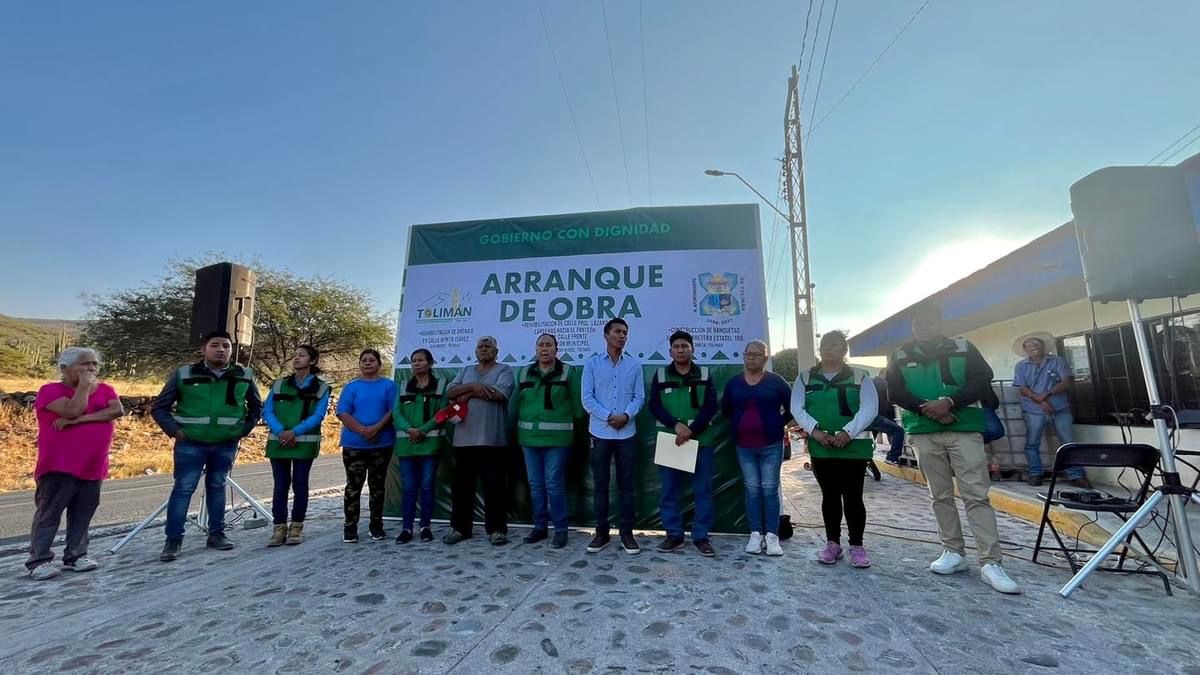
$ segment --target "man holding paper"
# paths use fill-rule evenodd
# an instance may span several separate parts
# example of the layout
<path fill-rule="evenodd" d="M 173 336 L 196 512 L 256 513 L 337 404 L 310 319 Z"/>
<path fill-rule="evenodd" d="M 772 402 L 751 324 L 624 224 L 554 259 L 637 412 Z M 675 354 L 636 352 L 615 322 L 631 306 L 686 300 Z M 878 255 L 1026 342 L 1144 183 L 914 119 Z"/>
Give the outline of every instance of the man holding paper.
<path fill-rule="evenodd" d="M 674 434 L 674 446 L 695 453 L 693 469 L 679 468 L 678 453 L 669 452 L 670 446 L 656 454 L 661 486 L 660 513 L 667 535 L 656 549 L 661 552 L 675 551 L 684 545 L 682 510 L 678 501 L 689 473 L 695 499 L 695 511 L 692 526 L 693 543 L 700 553 L 708 558 L 716 555 L 707 535 L 714 519 L 714 508 L 711 485 L 714 466 L 715 430 L 710 424 L 718 411 L 716 389 L 707 367 L 699 366 L 693 362 L 693 337 L 685 331 L 677 331 L 670 336 L 671 365 L 658 369 L 651 382 L 649 408 L 659 424 L 660 448 L 664 443 L 663 434 Z"/>

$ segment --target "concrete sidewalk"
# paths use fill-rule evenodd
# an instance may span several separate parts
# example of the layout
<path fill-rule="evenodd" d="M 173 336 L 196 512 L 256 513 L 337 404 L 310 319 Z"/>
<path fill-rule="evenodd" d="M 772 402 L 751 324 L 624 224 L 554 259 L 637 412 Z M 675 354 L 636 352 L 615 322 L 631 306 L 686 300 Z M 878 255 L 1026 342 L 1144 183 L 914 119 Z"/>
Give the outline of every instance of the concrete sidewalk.
<path fill-rule="evenodd" d="M 631 557 L 614 546 L 598 554 L 585 554 L 586 533 L 573 533 L 569 547 L 557 552 L 545 545 L 492 547 L 477 537 L 454 547 L 434 544 L 340 543 L 340 499 L 314 501 L 305 545 L 267 550 L 263 530 L 230 533 L 241 546 L 230 554 L 204 550 L 201 538 L 190 534 L 180 562 L 157 563 L 162 530 L 149 531 L 116 557 L 102 553 L 112 543 L 96 539 L 91 546 L 103 569 L 38 583 L 23 577 L 20 556 L 9 556 L 0 590 L 0 672 L 334 672 L 370 673 L 813 672 L 1012 673 L 1058 668 L 1092 672 L 1200 673 L 1200 601 L 1183 593 L 1168 599 L 1154 579 L 1097 574 L 1069 601 L 1055 595 L 1069 572 L 1026 563 L 1035 530 L 1025 521 L 1001 515 L 1000 530 L 1010 557 L 1006 567 L 1027 590 L 1024 596 L 1001 596 L 980 583 L 977 569 L 948 578 L 931 575 L 925 566 L 940 553 L 924 489 L 900 480 L 867 481 L 869 570 L 819 566 L 812 557 L 822 539 L 818 490 L 810 474 L 785 464 L 785 495 L 798 531 L 779 559 L 746 554 L 743 537 L 716 537 L 717 559 L 703 559 L 689 546 L 685 553 L 657 554 L 649 550 L 658 537 L 642 536 L 643 554 Z"/>

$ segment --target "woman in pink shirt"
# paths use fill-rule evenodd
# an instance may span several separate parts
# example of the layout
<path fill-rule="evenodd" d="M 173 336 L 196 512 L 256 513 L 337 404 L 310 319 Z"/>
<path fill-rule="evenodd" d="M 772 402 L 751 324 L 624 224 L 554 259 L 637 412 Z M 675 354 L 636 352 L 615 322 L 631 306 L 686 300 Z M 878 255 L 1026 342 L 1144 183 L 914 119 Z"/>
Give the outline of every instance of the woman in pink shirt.
<path fill-rule="evenodd" d="M 60 570 L 52 565 L 54 556 L 50 548 L 57 533 L 63 511 L 67 511 L 67 531 L 62 568 L 77 572 L 93 570 L 99 565 L 87 557 L 88 529 L 99 502 L 101 483 L 108 473 L 108 455 L 114 431 L 114 421 L 125 413 L 113 387 L 98 381 L 99 355 L 92 349 L 73 347 L 63 351 L 58 360 L 62 381 L 41 386 L 35 402 L 38 423 L 38 459 L 34 475 L 37 485 L 35 495 L 36 510 L 31 531 L 30 557 L 26 564 L 32 579 L 43 580 L 59 575 Z"/>

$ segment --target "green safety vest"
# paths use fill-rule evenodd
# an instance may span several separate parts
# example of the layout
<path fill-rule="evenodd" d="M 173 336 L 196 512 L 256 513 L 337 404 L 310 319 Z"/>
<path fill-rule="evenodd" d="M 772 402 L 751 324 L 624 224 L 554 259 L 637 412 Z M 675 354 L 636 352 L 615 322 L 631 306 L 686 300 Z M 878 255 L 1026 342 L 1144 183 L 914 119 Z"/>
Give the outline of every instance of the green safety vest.
<path fill-rule="evenodd" d="M 435 418 L 437 411 L 445 406 L 446 381 L 430 374 L 430 384 L 423 389 L 418 387 L 416 379 L 412 378 L 406 381 L 393 409 L 393 424 L 397 433 L 394 449 L 394 454 L 398 457 L 423 457 L 437 454 L 444 444 L 445 438 L 445 430 L 438 427 Z M 407 432 L 412 426 L 425 432 L 425 438 L 415 442 L 409 439 Z"/>
<path fill-rule="evenodd" d="M 293 429 L 314 412 L 317 406 L 330 391 L 328 384 L 314 376 L 309 386 L 303 389 L 297 387 L 294 375 L 274 380 L 270 393 L 274 415 L 286 430 Z M 277 435 L 269 432 L 266 450 L 267 458 L 290 459 L 314 459 L 319 455 L 322 429 L 318 428 L 296 437 L 296 447 L 282 447 Z"/>
<path fill-rule="evenodd" d="M 180 367 L 176 372 L 178 393 L 174 413 L 175 420 L 190 440 L 202 443 L 224 443 L 240 439 L 246 416 L 245 398 L 249 389 L 255 386 L 251 369 L 236 365 L 230 367 L 221 379 L 215 378 L 202 363 Z"/>
<path fill-rule="evenodd" d="M 536 363 L 524 368 L 518 379 L 518 392 L 516 397 L 518 444 L 529 447 L 566 447 L 572 443 L 575 421 L 582 409 L 581 403 L 577 403 L 577 387 L 573 386 L 574 370 L 557 358 L 554 367 L 544 375 Z"/>
<path fill-rule="evenodd" d="M 652 383 L 652 395 L 657 394 L 662 405 L 671 416 L 689 426 L 693 423 L 704 402 L 707 392 L 707 387 L 715 386 L 712 380 L 707 366 L 698 366 L 693 363 L 691 369 L 686 376 L 679 375 L 673 365 L 659 367 Z M 715 446 L 717 434 L 714 418 L 708 426 L 695 437 L 700 446 Z M 656 428 L 661 431 L 674 434 L 676 429 L 666 427 L 659 421 Z"/>
<path fill-rule="evenodd" d="M 845 366 L 830 380 L 826 380 L 819 364 L 800 374 L 800 380 L 805 392 L 805 411 L 817 421 L 817 429 L 833 435 L 842 430 L 860 410 L 860 387 L 870 376 L 865 370 Z M 871 459 L 875 444 L 865 430 L 856 437 L 845 448 L 827 447 L 810 436 L 807 440 L 808 453 L 815 458 L 848 459 Z"/>
<path fill-rule="evenodd" d="M 957 337 L 952 339 L 943 337 L 934 352 L 927 354 L 918 343 L 914 342 L 904 346 L 892 354 L 891 361 L 901 374 L 909 392 L 919 400 L 936 400 L 944 396 L 954 396 L 966 381 L 966 364 L 971 345 L 965 338 Z M 902 410 L 902 421 L 905 432 L 912 434 L 922 434 L 946 431 L 975 432 L 982 433 L 985 427 L 983 412 L 978 402 L 969 406 L 953 410 L 957 420 L 952 424 L 944 425 L 917 412 Z"/>

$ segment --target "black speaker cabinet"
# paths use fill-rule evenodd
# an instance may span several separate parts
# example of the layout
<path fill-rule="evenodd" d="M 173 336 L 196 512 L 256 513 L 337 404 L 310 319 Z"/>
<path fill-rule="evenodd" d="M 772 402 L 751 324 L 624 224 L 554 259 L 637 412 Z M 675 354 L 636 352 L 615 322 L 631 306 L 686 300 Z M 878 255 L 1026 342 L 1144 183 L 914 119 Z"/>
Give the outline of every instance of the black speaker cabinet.
<path fill-rule="evenodd" d="M 252 344 L 255 283 L 255 273 L 244 266 L 225 262 L 197 269 L 190 331 L 191 341 L 198 345 L 205 334 L 215 330 L 224 330 L 234 337 L 234 342 L 244 346 Z"/>
<path fill-rule="evenodd" d="M 1071 203 L 1088 296 L 1097 301 L 1121 301 L 1183 296 L 1200 292 L 1200 228 L 1196 214 L 1200 209 L 1192 200 L 1200 200 L 1200 194 L 1189 195 L 1189 181 L 1198 180 L 1179 167 L 1110 167 L 1098 170 L 1077 182 L 1070 189 Z"/>

